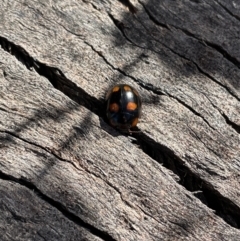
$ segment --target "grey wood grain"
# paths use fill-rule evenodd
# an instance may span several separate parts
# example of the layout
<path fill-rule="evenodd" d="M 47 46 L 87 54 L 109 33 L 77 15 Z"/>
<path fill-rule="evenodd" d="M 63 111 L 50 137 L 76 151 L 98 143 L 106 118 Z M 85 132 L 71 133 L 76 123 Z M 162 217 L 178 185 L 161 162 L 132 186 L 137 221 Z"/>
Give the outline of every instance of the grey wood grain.
<path fill-rule="evenodd" d="M 57 211 L 70 213 L 78 220 L 75 224 L 100 239 L 131 240 L 238 240 L 240 223 L 239 175 L 240 171 L 240 106 L 239 77 L 240 55 L 238 46 L 240 26 L 237 3 L 217 1 L 139 1 L 104 1 L 1 1 L 0 6 L 0 30 L 1 60 L 0 119 L 2 163 L 0 171 L 19 184 L 23 181 L 24 189 L 32 186 L 46 198 L 47 205 L 64 206 Z M 143 101 L 143 112 L 139 127 L 141 133 L 133 134 L 133 138 L 128 138 L 109 127 L 104 118 L 104 95 L 109 87 L 118 82 L 125 82 L 132 85 L 141 93 Z"/>

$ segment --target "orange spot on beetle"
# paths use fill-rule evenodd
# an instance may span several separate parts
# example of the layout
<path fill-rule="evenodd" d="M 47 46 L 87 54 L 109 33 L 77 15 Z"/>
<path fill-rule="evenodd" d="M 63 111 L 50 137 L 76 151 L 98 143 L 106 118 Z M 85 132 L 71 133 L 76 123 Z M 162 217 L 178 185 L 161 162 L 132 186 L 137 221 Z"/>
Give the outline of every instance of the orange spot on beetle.
<path fill-rule="evenodd" d="M 112 112 L 118 112 L 119 110 L 119 105 L 116 103 L 112 103 L 111 105 L 110 103 L 109 110 Z"/>
<path fill-rule="evenodd" d="M 116 86 L 112 88 L 107 92 L 105 99 L 107 100 L 109 97 L 111 93 L 119 91 L 120 87 L 118 86 Z"/>
<path fill-rule="evenodd" d="M 130 86 L 124 85 L 124 87 L 123 87 L 125 91 L 131 91 L 131 90 Z"/>
<path fill-rule="evenodd" d="M 137 108 L 137 104 L 133 102 L 128 102 L 127 104 L 127 108 L 126 106 L 127 110 L 132 111 L 133 111 Z"/>
<path fill-rule="evenodd" d="M 115 86 L 112 90 L 112 92 L 116 92 L 119 91 L 120 87 L 119 86 Z"/>

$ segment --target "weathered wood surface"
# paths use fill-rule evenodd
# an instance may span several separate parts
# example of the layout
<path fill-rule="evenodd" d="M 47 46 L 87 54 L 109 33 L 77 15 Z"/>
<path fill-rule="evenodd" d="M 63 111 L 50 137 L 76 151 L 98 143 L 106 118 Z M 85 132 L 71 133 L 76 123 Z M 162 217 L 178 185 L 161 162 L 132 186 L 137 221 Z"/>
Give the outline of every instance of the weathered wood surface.
<path fill-rule="evenodd" d="M 239 240 L 240 214 L 240 77 L 240 55 L 239 42 L 240 16 L 238 3 L 227 1 L 135 1 L 131 3 L 139 10 L 134 15 L 128 11 L 134 8 L 126 1 L 4 1 L 0 2 L 0 44 L 4 50 L 0 50 L 0 146 L 1 209 L 4 213 L 0 222 L 2 240 L 14 240 L 17 232 L 19 240 L 72 240 Z M 143 97 L 143 113 L 139 128 L 142 133 L 134 135 L 135 140 L 122 135 L 111 128 L 104 122 L 103 98 L 106 91 L 113 83 L 124 82 L 134 85 Z"/>
<path fill-rule="evenodd" d="M 32 191 L 22 185 L 20 185 L 11 181 L 1 180 L 0 183 L 0 190 L 1 204 L 0 206 L 1 214 L 0 218 L 1 240 L 67 240 L 65 241 L 74 240 L 94 240 L 98 241 L 103 240 L 79 225 L 75 224 L 66 216 L 50 204 L 40 198 Z"/>

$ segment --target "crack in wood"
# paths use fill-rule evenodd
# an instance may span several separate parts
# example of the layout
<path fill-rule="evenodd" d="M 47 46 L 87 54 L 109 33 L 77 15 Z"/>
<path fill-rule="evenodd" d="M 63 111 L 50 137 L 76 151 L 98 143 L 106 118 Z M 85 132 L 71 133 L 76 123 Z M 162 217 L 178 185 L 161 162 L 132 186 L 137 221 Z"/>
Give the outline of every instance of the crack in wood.
<path fill-rule="evenodd" d="M 45 194 L 41 192 L 41 190 L 37 188 L 34 184 L 27 180 L 21 177 L 22 178 L 17 178 L 1 171 L 0 172 L 0 179 L 13 182 L 23 186 L 34 192 L 37 196 L 59 211 L 67 218 L 76 224 L 86 229 L 91 233 L 96 236 L 104 240 L 109 241 L 116 241 L 111 235 L 102 230 L 100 230 L 88 223 L 87 223 L 70 211 L 61 203 L 49 197 Z"/>
<path fill-rule="evenodd" d="M 188 190 L 192 192 L 199 191 L 200 186 L 202 192 L 199 200 L 211 208 L 217 212 L 215 213 L 233 227 L 240 228 L 240 209 L 228 199 L 224 197 L 209 184 L 200 178 L 184 165 L 184 161 L 177 157 L 172 150 L 154 141 L 154 140 L 142 133 L 138 134 L 132 134 L 137 139 L 137 143 L 145 153 L 158 162 L 162 163 L 168 169 L 174 172 L 180 179 L 180 184 Z M 38 74 L 47 78 L 52 83 L 54 87 L 62 92 L 76 102 L 92 111 L 100 117 L 104 117 L 103 102 L 91 96 L 82 89 L 65 77 L 59 69 L 48 66 L 36 60 L 27 53 L 23 48 L 12 43 L 3 37 L 0 37 L 0 44 L 4 50 L 12 54 L 30 70 L 35 69 Z M 25 180 L 15 178 L 0 172 L 0 178 L 4 179 L 5 178 L 20 183 L 31 189 L 33 189 L 48 202 L 57 208 L 73 221 L 90 229 L 96 235 L 107 240 L 114 240 L 110 235 L 105 233 L 86 223 L 78 217 L 71 213 L 60 203 L 46 196 L 31 183 Z M 113 66 L 105 57 L 90 44 L 84 41 L 95 52 L 113 69 L 130 78 L 144 88 L 161 95 L 167 95 L 152 85 L 150 85 L 145 83 L 139 79 L 134 78 L 133 76 L 129 75 L 122 70 Z"/>
<path fill-rule="evenodd" d="M 224 118 L 227 124 L 231 126 L 239 135 L 240 133 L 240 126 L 230 120 L 226 114 L 222 113 L 222 115 Z"/>
<path fill-rule="evenodd" d="M 137 13 L 138 9 L 132 4 L 130 0 L 117 0 L 120 2 L 125 6 L 128 7 L 129 11 L 133 14 Z"/>
<path fill-rule="evenodd" d="M 151 10 L 148 10 L 146 6 L 140 1 L 139 2 L 142 6 L 147 14 L 150 20 L 158 26 L 159 26 L 168 30 L 171 30 L 169 26 L 170 25 L 165 24 L 167 23 L 162 23 L 158 21 L 150 11 Z"/>
<path fill-rule="evenodd" d="M 208 146 L 196 132 L 187 124 L 188 127 L 192 136 L 204 145 L 206 149 L 207 149 L 215 155 L 215 156 L 219 156 L 219 154 L 213 149 Z"/>
<path fill-rule="evenodd" d="M 11 136 L 12 137 L 16 138 L 26 143 L 34 146 L 41 149 L 46 152 L 53 156 L 60 161 L 65 162 L 66 162 L 72 165 L 75 169 L 80 170 L 74 163 L 66 159 L 61 158 L 61 157 L 56 154 L 57 151 L 52 150 L 49 148 L 44 147 L 40 145 L 25 139 L 17 135 L 16 134 L 9 131 L 3 130 L 5 131 L 0 130 L 0 133 L 4 133 Z"/>
<path fill-rule="evenodd" d="M 211 129 L 216 130 L 213 126 L 211 126 L 209 122 L 199 113 L 190 106 L 185 103 L 178 98 L 174 96 L 169 93 L 165 93 L 151 84 L 147 84 L 143 81 L 139 79 L 134 78 L 133 76 L 129 75 L 122 70 L 113 66 L 103 55 L 103 54 L 96 50 L 92 45 L 85 41 L 84 41 L 87 45 L 91 47 L 93 51 L 94 51 L 113 69 L 118 71 L 125 76 L 129 77 L 130 78 L 139 85 L 147 90 L 149 90 L 158 95 L 166 95 L 176 100 L 177 101 L 193 113 L 198 116 L 202 118 L 203 120 Z M 183 58 L 191 62 L 195 65 L 199 72 L 203 74 L 213 81 L 218 84 L 225 89 L 233 96 L 238 100 L 240 101 L 240 100 L 229 88 L 218 81 L 200 68 L 197 63 L 194 62 L 184 56 L 181 55 L 172 50 L 173 49 L 167 48 L 169 49 L 174 53 Z M 231 126 L 234 130 L 238 132 L 238 125 L 232 122 L 230 125 L 230 121 L 226 121 L 227 124 Z"/>
<path fill-rule="evenodd" d="M 116 191 L 119 195 L 123 203 L 127 205 L 127 206 L 136 210 L 137 208 L 137 207 L 133 205 L 133 204 L 123 197 L 123 195 L 119 188 L 114 185 L 109 181 L 96 173 L 92 172 L 87 168 L 82 165 L 81 164 L 82 170 L 83 170 L 97 178 L 101 179 L 104 182 L 110 187 Z M 56 158 L 61 161 L 66 162 L 70 164 L 76 168 L 77 170 L 81 170 L 72 162 L 62 158 L 55 154 L 53 150 L 49 151 L 48 149 L 37 144 L 24 139 L 8 131 L 1 131 L 0 129 L 0 133 L 4 133 L 20 140 L 34 146 L 43 150 L 52 155 Z M 16 215 L 12 214 L 15 219 L 22 221 Z M 103 173 L 106 178 L 107 176 L 107 175 Z M 100 169 L 99 167 L 96 168 Z M 1 174 L 0 177 L 1 179 Z M 102 170 L 101 172 L 103 172 Z"/>
<path fill-rule="evenodd" d="M 200 43 L 211 48 L 212 48 L 219 53 L 230 62 L 240 69 L 240 63 L 236 58 L 232 56 L 225 50 L 220 46 L 209 41 L 198 38 L 198 37 L 186 29 L 180 28 L 176 26 L 171 26 L 174 28 L 181 31 L 188 36 L 193 38 L 195 39 Z M 154 38 L 157 41 L 172 52 L 173 53 L 186 60 L 191 62 L 196 66 L 200 73 L 204 74 L 205 75 L 219 85 L 224 88 L 234 97 L 240 102 L 240 98 L 234 94 L 232 90 L 227 86 L 218 81 L 209 74 L 202 70 L 198 64 L 192 60 L 191 60 L 185 56 L 177 52 L 163 43 L 158 40 Z M 150 20 L 152 20 L 155 24 L 166 28 L 171 31 L 170 27 L 169 26 L 159 22 L 159 21 L 154 18 L 153 14 L 148 10 L 144 4 L 140 2 L 141 6 L 142 5 L 146 12 Z M 143 23 L 140 22 L 143 27 L 147 30 Z M 153 37 L 151 34 L 150 35 Z"/>
<path fill-rule="evenodd" d="M 113 17 L 115 16 L 111 15 L 113 14 L 107 13 L 109 17 L 113 22 L 118 29 L 119 29 L 122 34 L 126 39 L 129 43 L 141 49 L 146 49 L 146 48 L 137 44 L 130 39 L 126 34 L 124 30 L 126 28 L 127 28 L 124 24 L 124 23 L 120 21 Z M 150 51 L 155 52 L 154 50 L 147 49 Z"/>
<path fill-rule="evenodd" d="M 213 43 L 205 39 L 200 38 L 196 36 L 196 35 L 192 33 L 188 30 L 183 28 L 180 28 L 176 26 L 171 26 L 181 31 L 184 33 L 188 36 L 193 38 L 199 41 L 199 43 L 205 43 L 203 44 L 212 48 L 219 53 L 226 59 L 238 68 L 240 69 L 240 63 L 236 58 L 232 56 L 221 46 L 215 43 Z"/>
<path fill-rule="evenodd" d="M 86 168 L 84 168 L 85 171 L 94 176 L 101 179 L 103 181 L 110 187 L 116 191 L 119 195 L 123 203 L 129 207 L 135 210 L 136 212 L 137 210 L 137 208 L 142 211 L 145 215 L 146 216 L 147 216 L 153 219 L 158 223 L 159 223 L 159 220 L 158 220 L 153 216 L 138 205 L 137 206 L 133 205 L 133 204 L 123 197 L 123 195 L 119 188 L 115 186 L 110 182 L 106 179 L 101 177 L 102 176 L 95 174 L 97 173 L 92 172 Z M 128 224 L 132 226 L 132 225 L 128 220 Z M 134 230 L 137 230 L 134 228 L 133 226 Z M 104 174 L 105 176 L 107 175 L 105 174 Z"/>
<path fill-rule="evenodd" d="M 188 233 L 192 234 L 194 237 L 194 232 L 190 232 L 193 231 L 189 229 L 189 227 L 188 229 L 186 225 L 183 224 L 185 223 L 178 224 L 180 223 L 169 220 L 169 222 L 179 227 Z"/>
<path fill-rule="evenodd" d="M 239 97 L 235 95 L 231 89 L 220 82 L 209 74 L 202 70 L 197 63 L 183 55 L 177 52 L 163 43 L 158 40 L 154 39 L 157 41 L 162 44 L 162 45 L 181 58 L 193 63 L 196 67 L 200 73 L 201 73 L 222 87 L 228 92 L 235 98 L 239 101 L 240 101 Z M 207 124 L 211 129 L 216 130 L 201 114 L 196 111 L 190 106 L 185 103 L 178 98 L 174 96 L 169 93 L 162 93 L 164 92 L 157 90 L 152 84 L 151 87 L 146 88 L 147 90 L 151 90 L 152 92 L 156 94 L 167 95 L 172 98 L 173 98 L 183 105 L 196 115 L 202 118 Z M 168 25 L 161 23 L 157 20 L 154 17 L 142 2 L 138 2 L 142 5 L 150 19 L 156 24 L 169 30 L 171 30 Z M 240 64 L 235 58 L 233 58 L 227 54 L 227 52 L 220 47 L 219 46 L 219 51 L 224 57 L 228 56 L 227 59 L 231 62 L 235 63 L 239 68 Z M 225 118 L 226 123 L 236 131 L 239 133 L 240 127 L 235 123 L 230 121 L 228 117 L 225 114 L 224 120 Z M 112 19 L 115 24 L 120 30 L 124 36 L 129 42 L 133 43 L 126 35 L 122 27 L 119 27 L 119 21 L 114 18 L 110 13 L 109 15 L 111 19 Z M 175 27 L 175 28 L 180 30 L 182 31 L 187 35 L 196 39 L 201 42 L 195 35 L 186 30 Z M 144 81 L 133 79 L 137 83 L 141 85 L 139 86 L 145 87 L 144 82 Z M 218 49 L 215 44 L 215 47 L 213 47 L 213 44 L 204 41 L 204 43 L 208 44 L 208 46 L 213 48 L 216 50 Z M 137 18 L 140 23 L 145 29 L 147 31 L 148 31 L 144 24 Z M 130 76 L 124 73 L 126 76 L 130 77 Z M 152 37 L 151 33 L 149 33 Z"/>
<path fill-rule="evenodd" d="M 237 58 L 234 57 L 229 54 L 223 47 L 219 45 L 206 40 L 203 40 L 205 44 L 206 44 L 214 49 L 218 52 L 225 58 L 230 62 L 234 64 L 239 70 L 240 68 L 240 63 L 237 59 Z"/>
<path fill-rule="evenodd" d="M 1 107 L 0 106 L 0 111 L 2 111 L 8 113 L 9 111 Z"/>
<path fill-rule="evenodd" d="M 174 172 L 179 178 L 179 184 L 181 185 L 191 192 L 204 204 L 215 211 L 215 214 L 221 218 L 230 225 L 236 228 L 240 228 L 240 208 L 230 200 L 222 195 L 209 183 L 200 178 L 197 174 L 193 173 L 185 164 L 184 160 L 180 159 L 174 152 L 167 147 L 156 142 L 151 138 L 143 133 L 137 134 L 132 135 L 137 139 L 137 143 L 144 152 L 156 161 L 162 164 L 166 168 Z"/>
<path fill-rule="evenodd" d="M 194 238 L 195 236 L 195 235 L 192 231 L 191 233 L 191 229 L 188 228 L 186 224 L 184 227 L 184 224 L 179 224 L 178 222 L 170 221 L 172 220 L 167 220 L 167 222 L 172 223 L 172 224 L 177 226 L 181 229 L 187 232 L 188 233 L 190 233 Z M 157 222 L 159 222 L 155 217 L 146 211 L 139 205 L 138 204 L 138 208 L 147 216 L 144 218 L 149 217 L 156 221 Z"/>
<path fill-rule="evenodd" d="M 238 133 L 240 134 L 240 126 L 235 123 L 229 119 L 229 117 L 225 114 L 224 113 L 220 108 L 216 106 L 204 92 L 201 92 L 208 100 L 211 104 L 218 112 L 225 120 L 226 124 L 227 124 L 232 128 Z"/>
<path fill-rule="evenodd" d="M 127 205 L 127 206 L 131 208 L 136 209 L 136 207 L 123 197 L 123 195 L 119 188 L 114 185 L 109 181 L 107 179 L 107 175 L 98 167 L 96 166 L 97 169 L 100 169 L 101 173 L 103 173 L 103 174 L 106 178 L 104 178 L 100 175 L 89 170 L 88 168 L 84 167 L 83 168 L 86 172 L 92 175 L 97 178 L 101 179 L 104 182 L 110 187 L 116 191 L 119 195 L 123 203 Z"/>
<path fill-rule="evenodd" d="M 229 62 L 233 63 L 236 67 L 240 69 L 240 62 L 234 57 L 229 54 L 223 47 L 218 45 L 219 44 L 211 43 L 212 42 L 205 40 L 207 39 L 201 39 L 195 35 L 196 34 L 190 32 L 189 30 L 175 26 L 171 25 L 173 27 L 185 33 L 186 35 L 191 37 L 194 38 L 200 42 L 203 42 L 214 49 L 225 57 Z M 159 21 L 155 19 L 154 15 L 148 10 L 144 4 L 140 2 L 145 10 L 150 19 L 157 25 L 162 26 L 166 26 L 164 27 L 170 30 L 170 29 L 167 24 L 163 24 L 159 22 Z"/>
<path fill-rule="evenodd" d="M 42 235 L 41 234 L 38 230 L 37 233 L 39 237 L 40 237 L 45 241 L 47 241 L 47 239 Z"/>
<path fill-rule="evenodd" d="M 202 119 L 211 129 L 215 131 L 216 130 L 200 113 L 195 110 L 190 106 L 178 98 L 174 96 L 169 93 L 167 93 L 168 96 L 174 99 L 179 103 L 181 104 L 194 114 Z"/>
<path fill-rule="evenodd" d="M 196 67 L 200 73 L 201 73 L 211 80 L 219 85 L 223 88 L 230 94 L 239 101 L 240 101 L 240 98 L 234 94 L 232 90 L 227 86 L 226 86 L 200 68 L 200 67 L 197 63 L 183 55 L 178 53 L 174 50 L 163 43 L 157 40 L 160 43 L 165 47 L 171 51 L 171 52 L 188 61 L 193 63 Z M 211 126 L 209 122 L 199 113 L 193 109 L 193 108 L 182 101 L 178 98 L 174 96 L 169 93 L 165 93 L 161 92 L 160 93 L 164 95 L 168 95 L 169 97 L 173 98 L 183 105 L 196 115 L 202 118 L 208 125 L 211 129 L 216 130 L 213 126 Z M 223 116 L 227 124 L 239 133 L 240 129 L 240 127 L 235 123 L 230 121 L 228 117 L 225 114 L 225 117 Z M 152 85 L 151 89 L 147 89 L 153 91 L 153 93 L 158 94 L 160 92 Z M 189 32 L 187 31 L 183 31 L 184 33 L 188 35 L 195 38 L 195 36 Z M 141 83 L 145 83 L 142 81 L 136 81 L 134 82 Z M 140 22 L 145 29 L 147 30 L 147 29 L 144 24 L 143 24 Z M 146 7 L 143 4 L 144 8 Z M 149 18 L 151 19 L 150 16 L 149 14 Z M 146 9 L 145 9 L 146 11 L 148 10 Z"/>
<path fill-rule="evenodd" d="M 19 215 L 8 207 L 7 205 L 3 203 L 4 204 L 0 204 L 5 206 L 3 207 L 11 214 L 13 219 L 17 221 L 19 221 L 23 223 L 27 223 L 27 219 L 26 218 Z"/>
<path fill-rule="evenodd" d="M 108 182 L 107 178 L 104 178 L 96 173 L 92 172 L 87 168 L 85 166 L 81 165 L 81 166 L 83 169 L 83 170 L 97 178 L 101 179 L 104 182 L 110 187 L 116 191 L 119 195 L 123 203 L 127 205 L 128 207 L 133 208 L 136 212 L 137 206 L 135 206 L 125 198 L 124 198 L 122 193 L 119 188 L 114 185 L 109 181 Z M 78 170 L 81 170 L 72 162 L 67 160 L 60 157 L 53 152 L 55 151 L 49 151 L 48 149 L 37 144 L 24 139 L 8 131 L 1 131 L 0 129 L 0 133 L 4 133 L 9 135 L 22 141 L 34 146 L 43 150 L 52 155 L 56 158 L 61 161 L 66 162 L 72 165 Z M 101 171 L 104 175 L 106 177 L 108 176 L 102 172 L 104 171 Z M 149 217 L 152 217 L 150 214 Z M 100 169 L 99 167 L 96 168 Z M 155 220 L 158 222 L 160 221 Z"/>
<path fill-rule="evenodd" d="M 161 95 L 165 95 L 161 90 L 153 86 L 152 84 L 146 83 L 140 79 L 136 79 L 136 78 L 128 74 L 119 68 L 116 67 L 109 62 L 101 52 L 96 50 L 91 44 L 85 41 L 83 42 L 88 45 L 91 49 L 101 57 L 107 65 L 109 65 L 112 69 L 117 71 L 123 75 L 131 79 L 136 83 L 138 84 L 143 88 L 147 90 L 153 91 L 156 94 Z M 139 56 L 139 58 L 144 57 L 144 53 L 141 53 L 143 54 Z"/>
<path fill-rule="evenodd" d="M 3 49 L 8 52 L 14 56 L 30 70 L 34 69 L 38 74 L 48 79 L 53 86 L 55 88 L 59 90 L 77 103 L 85 107 L 93 112 L 98 115 L 101 115 L 102 112 L 103 100 L 99 100 L 92 96 L 91 96 L 85 91 L 70 80 L 65 77 L 61 70 L 53 67 L 50 67 L 40 62 L 29 55 L 26 50 L 25 50 L 20 46 L 16 45 L 5 38 L 0 36 L 0 44 Z"/>
<path fill-rule="evenodd" d="M 62 92 L 73 100 L 89 109 L 99 116 L 104 117 L 103 104 L 103 100 L 101 104 L 101 102 L 95 98 L 89 95 L 89 94 L 65 77 L 63 73 L 59 69 L 48 66 L 38 61 L 33 59 L 26 51 L 19 46 L 14 45 L 14 44 L 9 42 L 8 40 L 3 38 L 3 42 L 2 46 L 4 46 L 4 50 L 12 49 L 10 53 L 18 58 L 22 62 L 24 59 L 28 64 L 25 66 L 29 69 L 33 68 L 41 75 L 45 77 L 52 83 L 54 87 Z M 122 70 L 113 66 L 103 55 L 103 54 L 96 50 L 92 45 L 85 41 L 83 42 L 88 45 L 95 52 L 112 68 L 118 71 L 125 76 L 129 77 L 145 89 L 153 91 L 153 93 L 163 95 L 164 93 L 158 90 L 152 85 L 148 85 L 139 79 L 138 80 L 132 76 L 128 75 Z M 167 95 L 177 100 L 181 104 L 187 108 L 196 115 L 200 117 L 207 123 L 210 128 L 214 129 L 205 118 L 196 111 L 191 107 L 182 101 L 168 93 Z M 82 97 L 80 101 L 80 96 Z"/>
<path fill-rule="evenodd" d="M 103 54 L 98 51 L 91 45 L 88 42 L 84 41 L 87 45 L 91 47 L 93 51 L 94 51 L 101 57 L 102 57 L 105 62 L 113 69 L 118 71 L 125 76 L 129 77 L 130 78 L 136 83 L 147 90 L 149 90 L 158 95 L 166 95 L 176 100 L 177 101 L 193 113 L 198 116 L 202 118 L 205 123 L 212 129 L 215 130 L 215 128 L 211 126 L 209 122 L 199 113 L 193 109 L 193 108 L 182 101 L 178 98 L 174 96 L 169 93 L 165 93 L 151 84 L 147 84 L 143 81 L 139 79 L 137 79 L 130 75 L 126 73 L 122 70 L 113 66 L 103 55 Z M 141 56 L 140 57 L 141 59 Z"/>
<path fill-rule="evenodd" d="M 219 3 L 219 7 L 220 6 L 232 17 L 239 21 L 240 21 L 240 17 L 237 15 L 233 13 L 226 7 L 221 3 L 219 1 L 215 1 L 218 5 Z"/>

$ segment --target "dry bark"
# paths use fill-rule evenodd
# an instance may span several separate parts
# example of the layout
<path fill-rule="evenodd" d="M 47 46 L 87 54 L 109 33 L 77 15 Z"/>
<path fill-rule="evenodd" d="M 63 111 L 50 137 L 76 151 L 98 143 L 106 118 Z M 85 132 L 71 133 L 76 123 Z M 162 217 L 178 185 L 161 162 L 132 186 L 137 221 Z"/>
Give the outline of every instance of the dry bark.
<path fill-rule="evenodd" d="M 0 4 L 0 44 L 2 48 L 0 52 L 0 151 L 1 159 L 0 168 L 1 208 L 3 213 L 0 222 L 2 240 L 42 240 L 235 240 L 239 240 L 240 216 L 240 138 L 240 59 L 239 38 L 240 16 L 237 10 L 239 5 L 222 1 L 160 1 L 155 0 L 123 1 L 35 1 L 23 0 L 10 2 L 3 0 Z M 104 94 L 110 86 L 120 82 L 131 84 L 141 93 L 143 100 L 143 114 L 138 126 L 141 132 L 128 137 L 112 129 L 106 122 L 104 115 Z"/>

